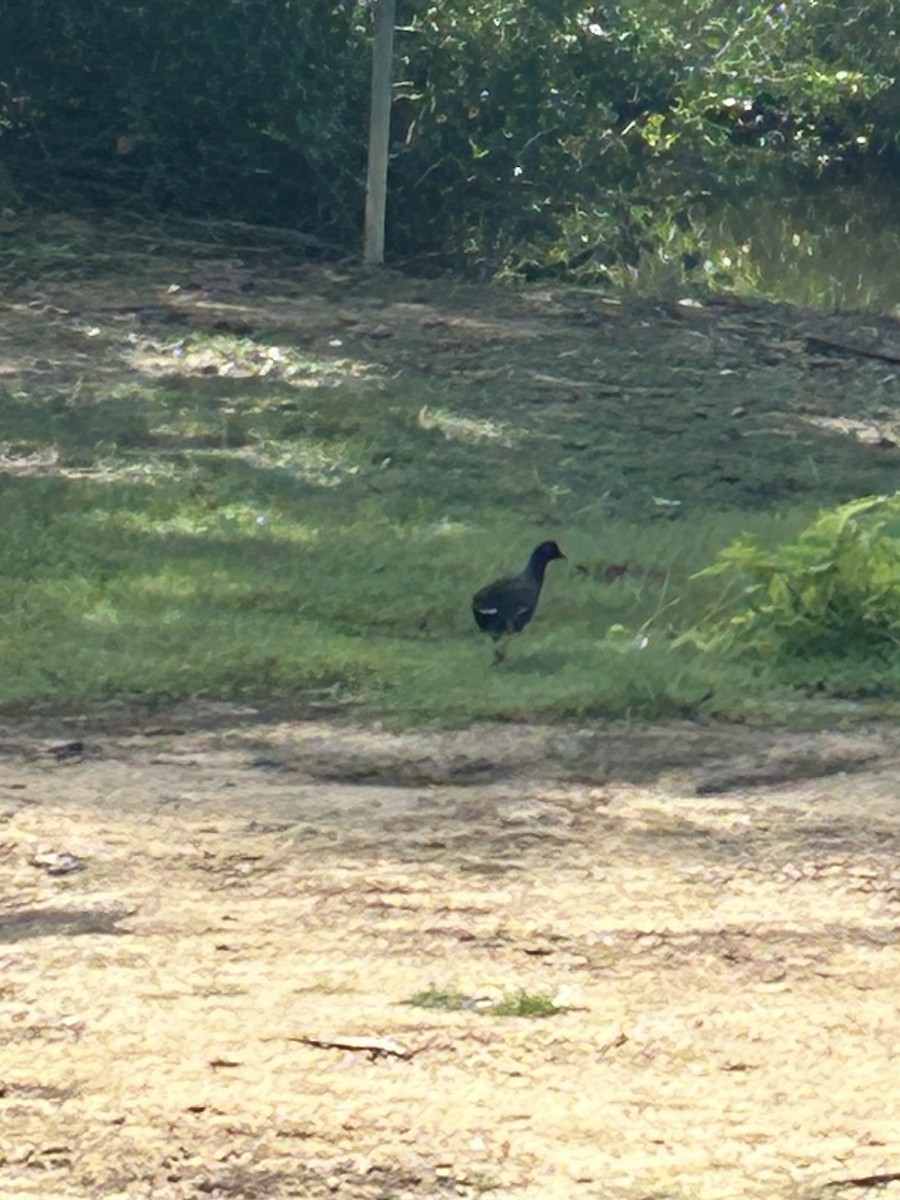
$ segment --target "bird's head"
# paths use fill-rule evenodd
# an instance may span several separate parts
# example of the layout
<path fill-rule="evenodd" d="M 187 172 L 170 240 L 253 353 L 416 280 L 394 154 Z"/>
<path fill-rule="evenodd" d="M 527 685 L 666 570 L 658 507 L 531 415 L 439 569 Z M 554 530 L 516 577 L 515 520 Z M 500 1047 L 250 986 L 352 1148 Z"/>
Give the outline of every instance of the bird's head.
<path fill-rule="evenodd" d="M 558 559 L 565 559 L 566 557 L 558 545 L 556 541 L 545 541 L 537 546 L 533 553 L 533 558 L 546 563 Z"/>

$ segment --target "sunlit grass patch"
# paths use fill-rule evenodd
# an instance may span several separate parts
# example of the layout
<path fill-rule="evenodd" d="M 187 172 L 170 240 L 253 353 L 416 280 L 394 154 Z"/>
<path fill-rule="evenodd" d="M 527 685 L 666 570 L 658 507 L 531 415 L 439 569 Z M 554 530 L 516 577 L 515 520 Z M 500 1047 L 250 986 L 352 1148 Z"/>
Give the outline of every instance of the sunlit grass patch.
<path fill-rule="evenodd" d="M 0 443 L 0 473 L 8 475 L 26 475 L 45 474 L 56 468 L 59 460 L 59 449 L 53 444 L 41 446 L 18 443 Z"/>
<path fill-rule="evenodd" d="M 181 337 L 170 338 L 161 343 L 148 338 L 135 338 L 127 359 L 136 368 L 154 375 L 209 375 L 229 379 L 252 378 L 279 381 L 285 386 L 304 389 L 338 386 L 348 380 L 357 382 L 378 376 L 379 372 L 374 364 L 344 356 L 324 358 L 313 357 L 288 343 L 276 344 L 260 339 L 229 332 L 211 334 L 195 328 Z M 254 319 L 257 313 L 248 309 L 247 319 Z"/>
<path fill-rule="evenodd" d="M 508 425 L 489 419 L 477 419 L 423 406 L 418 415 L 418 424 L 423 430 L 440 432 L 446 440 L 458 440 L 475 444 L 486 441 L 494 441 L 504 446 L 511 447 L 516 439 L 515 431 Z"/>
<path fill-rule="evenodd" d="M 303 439 L 294 439 L 288 444 L 271 440 L 261 441 L 234 452 L 235 457 L 240 457 L 252 465 L 266 469 L 274 468 L 290 472 L 307 481 L 325 487 L 337 487 L 346 476 L 359 474 L 360 466 L 349 456 L 347 446 L 339 443 L 326 443 Z"/>

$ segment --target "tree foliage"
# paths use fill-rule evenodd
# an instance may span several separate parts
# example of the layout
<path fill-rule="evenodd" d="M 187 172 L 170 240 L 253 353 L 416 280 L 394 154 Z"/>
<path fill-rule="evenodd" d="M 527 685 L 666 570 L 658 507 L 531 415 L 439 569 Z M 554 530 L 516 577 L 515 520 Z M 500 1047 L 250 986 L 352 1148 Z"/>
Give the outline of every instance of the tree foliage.
<path fill-rule="evenodd" d="M 897 165 L 896 131 L 900 100 L 895 80 L 899 7 L 894 0 L 848 5 L 841 2 L 727 5 L 721 0 L 678 3 L 627 0 L 590 7 L 581 0 L 542 2 L 442 0 L 418 12 L 407 40 L 405 98 L 398 115 L 404 123 L 396 173 L 405 192 L 421 196 L 413 211 L 429 213 L 428 224 L 398 216 L 405 237 L 435 246 L 452 245 L 491 268 L 511 257 L 517 265 L 605 266 L 611 261 L 633 262 L 667 228 L 677 250 L 689 247 L 693 217 L 713 200 L 740 197 L 770 172 L 798 177 L 861 169 L 875 160 Z"/>
<path fill-rule="evenodd" d="M 368 65 L 364 25 L 352 0 L 308 4 L 307 0 L 219 0 L 181 0 L 176 4 L 118 0 L 31 0 L 0 7 L 0 77 L 7 168 L 40 200 L 49 194 L 99 203 L 129 203 L 156 210 L 241 217 L 262 222 L 283 222 L 342 238 L 353 237 L 359 218 L 359 181 L 363 173 Z"/>
<path fill-rule="evenodd" d="M 665 0 L 401 0 L 390 209 L 392 254 L 423 266 L 592 273 L 637 261 L 644 250 L 664 243 L 672 254 L 690 251 L 697 215 L 725 197 L 745 197 L 772 177 L 796 180 L 899 169 L 900 88 L 896 81 L 900 0 L 786 0 L 782 3 Z M 369 62 L 367 7 L 353 0 L 179 0 L 178 5 L 134 0 L 33 0 L 0 8 L 0 109 L 6 170 L 23 193 L 293 224 L 348 244 L 356 242 L 362 207 Z"/>

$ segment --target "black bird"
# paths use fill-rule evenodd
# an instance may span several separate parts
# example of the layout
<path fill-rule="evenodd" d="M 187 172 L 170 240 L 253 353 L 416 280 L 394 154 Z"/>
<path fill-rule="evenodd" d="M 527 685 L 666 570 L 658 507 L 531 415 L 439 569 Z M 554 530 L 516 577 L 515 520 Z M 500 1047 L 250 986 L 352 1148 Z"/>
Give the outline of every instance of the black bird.
<path fill-rule="evenodd" d="M 472 599 L 472 609 L 476 624 L 496 642 L 506 635 L 519 632 L 529 623 L 537 607 L 548 562 L 566 558 L 555 541 L 545 541 L 534 549 L 526 566 L 518 575 L 493 581 L 478 591 Z M 505 655 L 499 645 L 494 652 L 494 662 L 499 663 Z"/>

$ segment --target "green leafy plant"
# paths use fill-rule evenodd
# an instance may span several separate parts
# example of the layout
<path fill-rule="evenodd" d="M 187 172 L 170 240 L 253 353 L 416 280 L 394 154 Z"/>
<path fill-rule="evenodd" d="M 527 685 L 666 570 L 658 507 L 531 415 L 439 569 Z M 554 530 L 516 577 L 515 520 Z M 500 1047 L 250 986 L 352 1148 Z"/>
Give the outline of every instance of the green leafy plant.
<path fill-rule="evenodd" d="M 793 541 L 770 550 L 749 539 L 738 539 L 720 553 L 716 562 L 695 575 L 695 579 L 724 578 L 729 586 L 714 611 L 681 638 L 705 648 L 756 652 L 765 656 L 835 656 L 884 654 L 888 649 L 900 646 L 900 492 L 890 496 L 868 496 L 823 513 Z"/>

